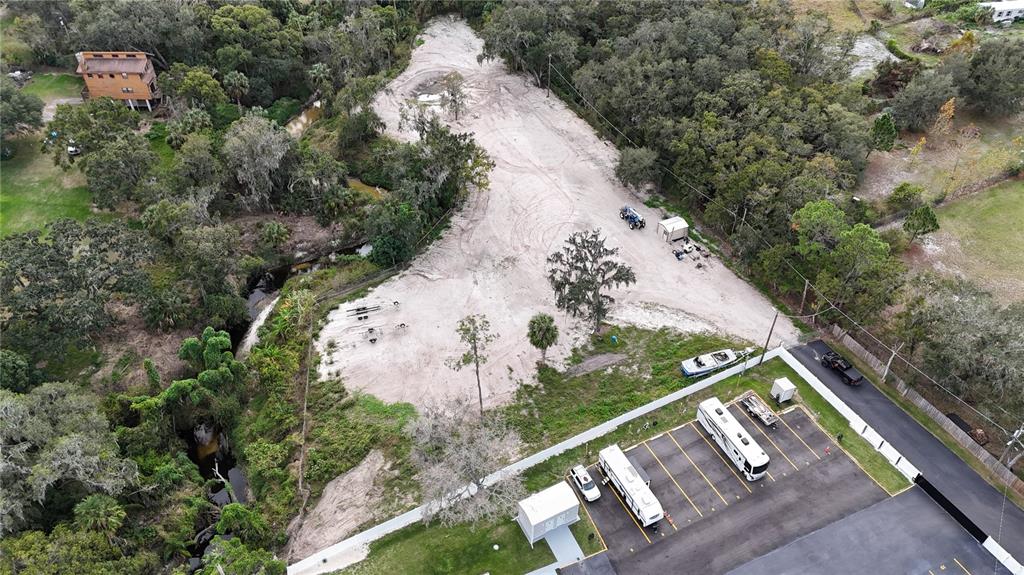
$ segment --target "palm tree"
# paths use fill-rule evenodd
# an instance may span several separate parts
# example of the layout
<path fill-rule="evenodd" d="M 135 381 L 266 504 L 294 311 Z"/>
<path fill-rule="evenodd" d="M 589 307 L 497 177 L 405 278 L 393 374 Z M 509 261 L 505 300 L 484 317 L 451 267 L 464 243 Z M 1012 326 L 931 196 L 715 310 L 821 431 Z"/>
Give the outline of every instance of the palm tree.
<path fill-rule="evenodd" d="M 231 71 L 224 75 L 222 82 L 223 88 L 228 95 L 235 100 L 240 112 L 242 107 L 240 101 L 248 92 L 250 88 L 250 84 L 248 78 L 242 73 L 238 71 Z"/>
<path fill-rule="evenodd" d="M 539 313 L 531 318 L 528 325 L 528 338 L 531 344 L 542 351 L 542 362 L 546 362 L 546 352 L 549 347 L 558 341 L 558 329 L 551 315 Z"/>
<path fill-rule="evenodd" d="M 75 523 L 80 528 L 103 533 L 112 544 L 113 537 L 123 524 L 127 513 L 114 498 L 101 494 L 95 494 L 89 496 L 77 504 L 74 509 Z"/>

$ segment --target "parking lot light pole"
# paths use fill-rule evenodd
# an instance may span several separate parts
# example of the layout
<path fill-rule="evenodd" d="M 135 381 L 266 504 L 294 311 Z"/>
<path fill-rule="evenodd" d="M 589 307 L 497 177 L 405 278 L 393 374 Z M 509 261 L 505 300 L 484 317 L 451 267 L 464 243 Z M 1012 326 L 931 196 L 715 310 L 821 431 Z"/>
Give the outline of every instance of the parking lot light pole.
<path fill-rule="evenodd" d="M 762 364 L 767 351 L 767 348 L 769 344 L 777 319 L 779 315 L 779 311 L 777 310 L 772 323 L 759 361 L 758 366 Z"/>

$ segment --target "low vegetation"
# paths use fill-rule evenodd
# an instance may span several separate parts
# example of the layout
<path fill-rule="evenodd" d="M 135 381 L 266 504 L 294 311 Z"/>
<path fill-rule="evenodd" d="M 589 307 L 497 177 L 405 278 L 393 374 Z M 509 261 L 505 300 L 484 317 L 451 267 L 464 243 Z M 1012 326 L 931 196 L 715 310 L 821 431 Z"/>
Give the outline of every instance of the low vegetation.
<path fill-rule="evenodd" d="M 491 573 L 495 575 L 521 575 L 554 562 L 554 556 L 544 541 L 531 548 L 517 523 L 510 520 L 503 520 L 491 525 L 481 524 L 476 525 L 466 524 L 448 527 L 416 525 L 402 529 L 370 544 L 370 557 L 338 573 L 349 575 L 384 575 L 396 573 L 420 574 L 445 573 Z"/>
<path fill-rule="evenodd" d="M 81 92 L 85 86 L 81 77 L 75 74 L 35 74 L 32 79 L 23 88 L 23 92 L 35 95 L 46 101 L 52 101 L 59 98 L 76 98 L 81 97 Z"/>
<path fill-rule="evenodd" d="M 5 236 L 42 228 L 46 224 L 61 218 L 86 219 L 91 215 L 91 194 L 81 174 L 63 172 L 53 164 L 50 158 L 40 152 L 38 139 L 31 136 L 24 136 L 6 141 L 12 149 L 12 158 L 0 161 L 0 186 L 3 190 L 0 200 L 0 234 Z"/>
<path fill-rule="evenodd" d="M 705 335 L 682 335 L 666 329 L 653 331 L 630 328 L 611 327 L 606 336 L 593 338 L 590 347 L 582 353 L 585 357 L 612 352 L 625 353 L 628 357 L 615 366 L 573 377 L 540 365 L 540 385 L 522 387 L 515 403 L 507 407 L 511 420 L 520 422 L 520 431 L 532 452 L 547 447 L 674 391 L 688 383 L 679 372 L 678 366 L 681 359 L 737 343 Z M 598 445 L 580 446 L 543 462 L 525 473 L 527 490 L 535 491 L 561 479 L 573 464 L 593 461 L 600 446 L 616 442 L 626 447 L 654 434 L 694 419 L 697 402 L 712 396 L 730 400 L 750 388 L 767 398 L 775 378 L 786 377 L 798 385 L 800 403 L 804 403 L 833 439 L 841 432 L 844 436 L 842 445 L 887 492 L 894 493 L 909 485 L 908 481 L 851 429 L 845 419 L 781 360 L 775 359 L 658 410 L 601 438 Z M 611 344 L 610 335 L 615 335 L 620 343 Z M 645 422 L 653 428 L 643 430 Z"/>

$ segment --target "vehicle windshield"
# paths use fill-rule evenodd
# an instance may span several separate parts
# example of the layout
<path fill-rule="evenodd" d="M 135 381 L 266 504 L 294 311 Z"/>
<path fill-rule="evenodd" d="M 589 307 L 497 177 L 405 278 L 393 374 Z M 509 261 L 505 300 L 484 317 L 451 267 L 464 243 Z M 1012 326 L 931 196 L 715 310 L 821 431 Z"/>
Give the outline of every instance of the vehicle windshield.
<path fill-rule="evenodd" d="M 595 483 L 591 480 L 589 480 L 584 482 L 582 486 L 584 490 L 589 490 L 595 487 Z"/>
<path fill-rule="evenodd" d="M 754 467 L 752 471 L 751 472 L 752 475 L 758 475 L 766 471 L 767 467 L 768 467 L 768 463 L 758 466 Z"/>

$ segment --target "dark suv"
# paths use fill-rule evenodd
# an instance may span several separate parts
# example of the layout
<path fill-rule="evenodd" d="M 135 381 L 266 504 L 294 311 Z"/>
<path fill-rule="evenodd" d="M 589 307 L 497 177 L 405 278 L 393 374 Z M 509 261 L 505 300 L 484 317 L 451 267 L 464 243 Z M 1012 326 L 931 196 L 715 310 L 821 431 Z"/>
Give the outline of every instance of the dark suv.
<path fill-rule="evenodd" d="M 855 386 L 860 385 L 863 380 L 863 375 L 844 358 L 834 351 L 830 351 L 821 356 L 821 364 L 837 373 L 844 383 L 848 385 Z"/>

